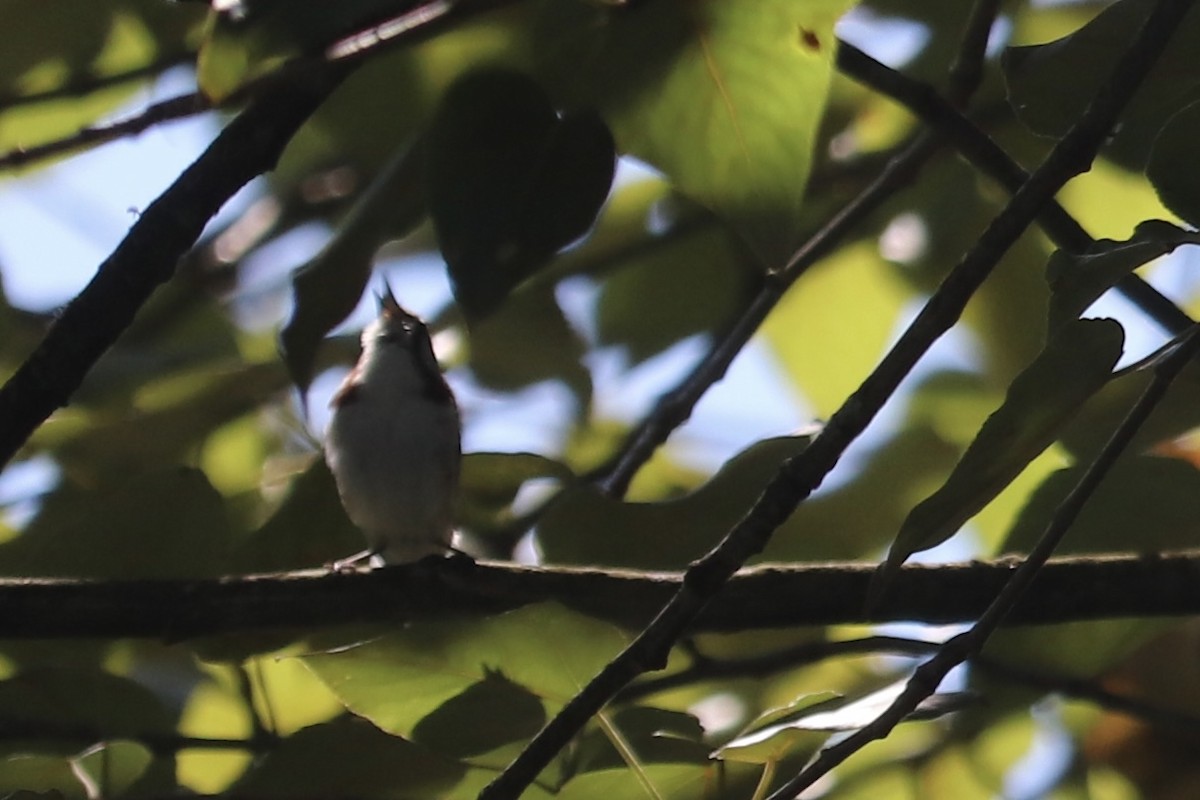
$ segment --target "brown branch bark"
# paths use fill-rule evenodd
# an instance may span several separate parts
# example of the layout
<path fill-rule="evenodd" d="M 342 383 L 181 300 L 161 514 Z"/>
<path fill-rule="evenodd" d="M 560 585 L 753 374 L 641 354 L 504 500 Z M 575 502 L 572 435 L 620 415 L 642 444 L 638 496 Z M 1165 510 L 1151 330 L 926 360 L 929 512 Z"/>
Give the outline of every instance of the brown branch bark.
<path fill-rule="evenodd" d="M 64 638 L 129 637 L 181 640 L 214 634 L 289 629 L 306 632 L 320 626 L 497 613 L 532 603 L 554 601 L 624 626 L 637 628 L 682 587 L 683 574 L 617 570 L 526 567 L 452 559 L 346 574 L 323 570 L 188 581 L 160 580 L 0 579 L 0 638 Z M 985 610 L 1020 562 L 1014 557 L 987 562 L 905 566 L 887 603 L 867 614 L 861 602 L 875 565 L 860 563 L 756 567 L 739 572 L 688 629 L 692 631 L 726 632 L 811 625 L 911 621 L 936 625 L 974 620 Z M 1048 564 L 1005 624 L 1039 624 L 1109 618 L 1200 614 L 1200 551 L 1165 555 L 1114 555 L 1055 559 Z"/>

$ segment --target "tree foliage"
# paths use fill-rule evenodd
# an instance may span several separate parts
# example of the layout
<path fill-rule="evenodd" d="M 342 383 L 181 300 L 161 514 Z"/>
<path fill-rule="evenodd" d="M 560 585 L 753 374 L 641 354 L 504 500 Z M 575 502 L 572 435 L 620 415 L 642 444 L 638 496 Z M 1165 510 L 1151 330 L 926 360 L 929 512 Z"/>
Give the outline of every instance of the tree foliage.
<path fill-rule="evenodd" d="M 1189 752 L 1200 722 L 1194 643 L 1200 389 L 1187 262 L 1196 241 L 1200 14 L 1182 0 L 1061 3 L 652 0 L 359 0 L 337 3 L 62 0 L 52 4 L 8 1 L 0 60 L 0 161 L 16 199 L 47 176 L 72 175 L 79 152 L 202 114 L 213 143 L 137 218 L 79 295 L 58 311 L 0 303 L 0 451 L 23 498 L 1 520 L 0 590 L 11 613 L 0 625 L 0 788 L 72 797 L 223 793 L 233 796 L 789 798 L 818 779 L 829 797 L 1190 796 L 1200 780 Z M 330 574 L 323 566 L 362 548 L 319 454 L 321 408 L 355 354 L 364 293 L 381 278 L 428 319 L 468 424 L 458 516 L 462 547 L 482 563 L 450 558 L 362 573 Z M 182 75 L 196 90 L 168 99 L 156 93 Z M 970 567 L 937 562 L 1005 555 L 1014 560 Z M 931 567 L 903 565 L 938 545 Z M 820 613 L 792 606 L 819 593 Z M 727 417 L 701 401 L 723 395 Z"/>

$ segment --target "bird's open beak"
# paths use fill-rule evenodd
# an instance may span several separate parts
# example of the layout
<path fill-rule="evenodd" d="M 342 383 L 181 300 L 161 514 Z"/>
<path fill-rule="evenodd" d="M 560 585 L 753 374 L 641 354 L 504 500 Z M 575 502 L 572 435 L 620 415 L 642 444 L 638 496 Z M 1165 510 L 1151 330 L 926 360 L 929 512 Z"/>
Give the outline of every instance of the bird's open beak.
<path fill-rule="evenodd" d="M 380 307 L 380 311 L 390 316 L 396 316 L 405 313 L 402 308 L 395 299 L 388 284 L 385 280 L 382 285 L 382 292 L 376 295 Z"/>

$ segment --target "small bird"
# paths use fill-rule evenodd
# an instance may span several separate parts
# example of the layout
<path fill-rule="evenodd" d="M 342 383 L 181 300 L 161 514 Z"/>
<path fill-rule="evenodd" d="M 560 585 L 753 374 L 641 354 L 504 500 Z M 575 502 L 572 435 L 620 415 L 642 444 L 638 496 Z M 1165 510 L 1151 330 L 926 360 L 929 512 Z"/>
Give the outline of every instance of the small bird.
<path fill-rule="evenodd" d="M 380 316 L 362 331 L 362 355 L 330 403 L 334 411 L 326 434 L 325 455 L 349 519 L 365 533 L 369 549 L 332 565 L 338 570 L 376 556 L 393 565 L 452 551 L 452 511 L 458 485 L 461 457 L 461 425 L 457 404 L 434 355 L 428 330 L 422 320 L 400 307 L 385 284 L 385 292 L 379 296 Z"/>

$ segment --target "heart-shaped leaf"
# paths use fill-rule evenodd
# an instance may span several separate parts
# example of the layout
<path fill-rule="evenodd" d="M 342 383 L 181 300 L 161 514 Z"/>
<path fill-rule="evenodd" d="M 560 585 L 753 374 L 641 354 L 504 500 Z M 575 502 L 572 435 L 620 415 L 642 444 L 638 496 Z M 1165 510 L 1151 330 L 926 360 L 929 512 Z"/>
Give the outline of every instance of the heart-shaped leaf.
<path fill-rule="evenodd" d="M 598 116 L 588 112 L 557 113 L 546 94 L 530 79 L 512 71 L 486 70 L 466 75 L 447 92 L 429 133 L 428 183 L 430 212 L 457 298 L 468 314 L 478 317 L 493 311 L 514 287 L 546 263 L 551 255 L 587 231 L 608 194 L 615 166 L 615 149 L 610 133 Z"/>

